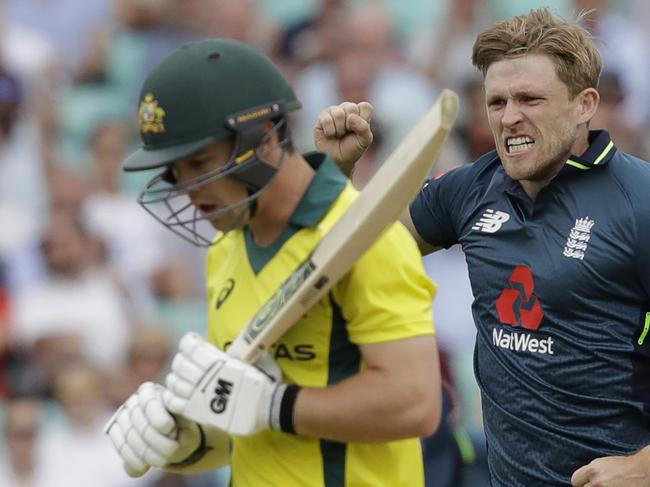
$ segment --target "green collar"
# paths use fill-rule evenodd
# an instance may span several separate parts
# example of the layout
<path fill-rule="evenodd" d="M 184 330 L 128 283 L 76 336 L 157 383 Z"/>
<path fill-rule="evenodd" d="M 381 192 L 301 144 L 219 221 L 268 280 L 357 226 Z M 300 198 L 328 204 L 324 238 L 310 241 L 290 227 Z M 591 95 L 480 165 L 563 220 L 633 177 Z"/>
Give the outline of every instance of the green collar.
<path fill-rule="evenodd" d="M 305 160 L 316 170 L 314 177 L 298 205 L 291 216 L 288 224 L 277 240 L 268 246 L 262 247 L 255 244 L 249 228 L 244 228 L 244 235 L 250 264 L 255 273 L 259 273 L 280 249 L 284 243 L 298 231 L 303 228 L 316 225 L 326 214 L 336 199 L 346 186 L 348 180 L 340 171 L 332 159 L 320 152 L 312 152 L 304 155 Z"/>
<path fill-rule="evenodd" d="M 334 201 L 339 195 L 344 188 L 348 180 L 340 171 L 332 159 L 322 153 L 316 152 L 313 152 L 303 155 L 312 168 L 316 169 L 316 173 L 306 192 L 292 215 L 290 219 L 290 224 L 295 225 L 301 228 L 312 226 L 319 222 L 325 215 Z"/>

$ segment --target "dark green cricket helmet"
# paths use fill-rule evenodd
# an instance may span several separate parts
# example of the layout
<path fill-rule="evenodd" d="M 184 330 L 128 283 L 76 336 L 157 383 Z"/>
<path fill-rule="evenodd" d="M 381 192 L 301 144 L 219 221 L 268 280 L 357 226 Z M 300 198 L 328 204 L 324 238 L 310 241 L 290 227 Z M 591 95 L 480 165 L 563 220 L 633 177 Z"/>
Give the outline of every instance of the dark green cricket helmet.
<path fill-rule="evenodd" d="M 279 167 L 268 162 L 260 150 L 260 146 L 270 135 L 265 125 L 268 120 L 273 121 L 280 145 L 285 149 L 290 145 L 286 119 L 288 111 L 302 107 L 291 87 L 278 69 L 265 55 L 238 41 L 214 38 L 188 44 L 175 51 L 157 65 L 145 81 L 141 90 L 138 118 L 142 146 L 125 160 L 122 168 L 126 171 L 137 171 L 161 168 L 161 172 L 149 181 L 139 197 L 139 203 L 159 221 L 176 233 L 198 245 L 209 245 L 213 240 L 197 234 L 197 223 L 240 208 L 254 214 L 257 197 L 268 187 Z M 232 207 L 223 208 L 207 215 L 199 213 L 186 196 L 191 189 L 223 177 L 231 177 L 246 185 L 249 197 Z M 228 161 L 219 169 L 189 182 L 176 184 L 173 168 L 174 161 L 190 156 L 227 137 L 233 139 L 233 151 Z M 162 213 L 153 207 L 162 207 Z"/>
<path fill-rule="evenodd" d="M 292 89 L 278 69 L 266 56 L 243 43 L 234 40 L 214 38 L 188 44 L 178 49 L 161 62 L 146 79 L 141 90 L 138 117 L 142 146 L 125 160 L 123 167 L 125 171 L 136 171 L 156 168 L 197 152 L 206 146 L 235 133 L 237 121 L 232 117 L 239 114 L 241 122 L 259 121 L 263 118 L 274 118 L 301 106 Z"/>

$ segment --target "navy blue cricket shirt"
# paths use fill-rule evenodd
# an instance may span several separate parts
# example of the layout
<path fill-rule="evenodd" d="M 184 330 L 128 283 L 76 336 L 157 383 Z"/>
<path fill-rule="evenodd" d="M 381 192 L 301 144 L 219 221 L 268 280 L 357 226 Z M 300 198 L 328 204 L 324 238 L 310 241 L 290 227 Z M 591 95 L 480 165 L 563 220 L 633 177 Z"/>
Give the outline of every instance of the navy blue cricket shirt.
<path fill-rule="evenodd" d="M 477 330 L 475 373 L 481 392 L 491 480 L 496 487 L 567 486 L 574 470 L 598 457 L 631 453 L 650 444 L 650 164 L 616 150 L 606 131 L 592 131 L 589 149 L 581 157 L 573 156 L 533 203 L 518 183 L 507 176 L 495 151 L 427 183 L 409 210 L 419 235 L 430 244 L 447 247 L 460 242 L 465 253 L 474 297 L 473 314 Z"/>

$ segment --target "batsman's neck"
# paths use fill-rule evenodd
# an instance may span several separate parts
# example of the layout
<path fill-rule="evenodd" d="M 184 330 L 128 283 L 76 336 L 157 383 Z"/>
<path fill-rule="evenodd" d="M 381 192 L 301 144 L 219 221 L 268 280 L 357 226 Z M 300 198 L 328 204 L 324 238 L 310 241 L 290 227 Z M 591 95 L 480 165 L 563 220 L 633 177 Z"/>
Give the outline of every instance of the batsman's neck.
<path fill-rule="evenodd" d="M 249 223 L 254 242 L 260 246 L 267 246 L 276 241 L 287 226 L 291 217 L 314 177 L 315 172 L 299 152 L 285 154 L 285 160 L 281 165 L 277 174 L 267 191 L 262 194 L 258 200 L 258 207 L 255 215 Z"/>

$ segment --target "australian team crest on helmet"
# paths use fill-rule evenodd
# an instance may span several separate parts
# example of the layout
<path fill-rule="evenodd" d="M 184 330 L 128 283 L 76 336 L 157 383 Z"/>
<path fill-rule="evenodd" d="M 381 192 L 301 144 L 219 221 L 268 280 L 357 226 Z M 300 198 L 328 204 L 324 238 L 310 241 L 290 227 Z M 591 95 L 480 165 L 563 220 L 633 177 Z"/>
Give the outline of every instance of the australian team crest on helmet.
<path fill-rule="evenodd" d="M 139 113 L 140 132 L 144 134 L 150 132 L 157 133 L 161 133 L 165 131 L 163 120 L 165 114 L 165 110 L 159 106 L 158 102 L 151 93 L 148 93 L 140 104 Z"/>

